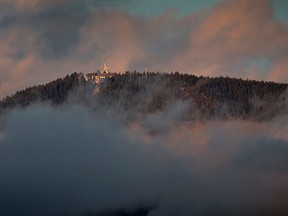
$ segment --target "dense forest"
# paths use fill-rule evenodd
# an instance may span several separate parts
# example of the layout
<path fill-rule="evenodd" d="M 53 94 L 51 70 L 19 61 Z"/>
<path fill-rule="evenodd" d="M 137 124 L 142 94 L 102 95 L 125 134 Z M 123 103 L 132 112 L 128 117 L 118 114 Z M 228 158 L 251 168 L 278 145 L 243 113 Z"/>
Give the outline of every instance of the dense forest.
<path fill-rule="evenodd" d="M 34 103 L 39 103 L 44 102 L 56 106 L 62 105 L 68 103 L 78 103 L 86 105 L 94 109 L 109 108 L 117 108 L 123 112 L 127 112 L 141 114 L 159 112 L 164 112 L 173 107 L 182 107 L 182 111 L 179 117 L 182 120 L 187 120 L 211 118 L 215 118 L 228 119 L 233 118 L 257 120 L 263 120 L 270 119 L 278 115 L 287 113 L 287 84 L 282 84 L 270 82 L 247 80 L 225 77 L 209 78 L 211 77 L 198 77 L 194 75 L 176 73 L 159 73 L 149 72 L 147 73 L 129 72 L 122 74 L 115 73 L 104 79 L 100 84 L 95 82 L 96 74 L 91 74 L 85 75 L 81 73 L 74 73 L 65 77 L 46 84 L 27 88 L 3 99 L 0 103 L 0 107 L 1 113 L 16 107 L 25 107 Z M 96 84 L 101 91 L 95 93 Z"/>
<path fill-rule="evenodd" d="M 25 107 L 33 103 L 38 102 L 50 102 L 54 105 L 61 104 L 67 99 L 69 92 L 73 89 L 77 88 L 80 84 L 79 74 L 73 73 L 74 74 L 68 75 L 64 78 L 61 78 L 44 85 L 40 85 L 27 88 L 25 90 L 17 91 L 14 95 L 5 97 L 0 103 L 1 110 L 8 109 L 19 107 Z"/>

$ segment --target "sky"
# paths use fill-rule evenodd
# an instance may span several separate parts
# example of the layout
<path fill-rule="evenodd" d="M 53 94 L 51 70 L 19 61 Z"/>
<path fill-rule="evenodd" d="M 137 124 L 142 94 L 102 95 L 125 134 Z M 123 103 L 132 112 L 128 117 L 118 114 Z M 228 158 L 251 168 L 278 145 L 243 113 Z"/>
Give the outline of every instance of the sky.
<path fill-rule="evenodd" d="M 169 105 L 161 112 L 139 115 L 127 112 L 121 105 L 111 108 L 84 107 L 73 104 L 73 100 L 65 106 L 54 108 L 46 104 L 34 104 L 24 109 L 15 109 L 0 116 L 0 215 L 14 216 L 23 215 L 82 215 L 86 212 L 120 208 L 155 207 L 149 210 L 148 216 L 207 215 L 287 215 L 288 185 L 287 153 L 288 149 L 288 115 L 274 117 L 271 121 L 217 120 L 183 122 L 178 120 L 189 103 L 178 101 Z M 102 68 L 102 55 L 112 72 L 123 72 L 127 70 L 168 72 L 175 71 L 202 76 L 225 76 L 281 82 L 288 82 L 288 1 L 284 0 L 165 0 L 80 0 L 0 0 L 0 98 L 4 97 L 26 87 L 45 83 L 74 72 L 90 73 Z M 104 104 L 93 95 L 96 104 Z M 157 93 L 153 84 L 149 90 Z"/>
<path fill-rule="evenodd" d="M 143 72 L 146 68 L 150 71 L 170 72 L 177 71 L 184 73 L 206 76 L 226 76 L 280 82 L 288 82 L 288 14 L 288 3 L 284 0 L 207 0 L 203 1 L 173 0 L 162 1 L 158 0 L 139 1 L 135 0 L 55 0 L 51 1 L 37 0 L 0 0 L 0 94 L 2 98 L 26 87 L 45 83 L 74 72 L 90 73 L 102 68 L 102 54 L 112 72 L 124 72 L 128 70 L 135 70 Z"/>

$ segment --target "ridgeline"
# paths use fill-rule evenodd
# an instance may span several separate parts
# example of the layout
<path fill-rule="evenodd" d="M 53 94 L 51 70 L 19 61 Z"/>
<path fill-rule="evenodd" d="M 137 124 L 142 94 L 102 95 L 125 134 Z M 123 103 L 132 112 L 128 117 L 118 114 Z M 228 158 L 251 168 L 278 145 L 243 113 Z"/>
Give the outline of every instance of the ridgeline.
<path fill-rule="evenodd" d="M 72 74 L 44 85 L 35 86 L 16 92 L 14 95 L 5 97 L 0 103 L 0 112 L 2 113 L 15 108 L 24 108 L 35 103 L 47 103 L 53 106 L 61 106 L 70 103 L 79 103 L 95 109 L 106 108 L 117 108 L 122 111 L 141 114 L 159 112 L 164 112 L 168 109 L 174 106 L 182 106 L 182 111 L 179 119 L 183 120 L 206 119 L 216 118 L 217 119 L 238 119 L 261 120 L 268 120 L 279 115 L 286 114 L 288 110 L 287 95 L 287 84 L 251 80 L 247 80 L 225 77 L 218 77 L 214 78 L 183 74 L 176 72 L 171 74 L 150 72 L 146 73 L 128 72 L 124 74 L 114 74 L 104 79 L 99 83 L 95 82 L 96 73 L 86 75 L 76 72 Z M 95 93 L 95 87 L 99 88 L 99 92 Z"/>

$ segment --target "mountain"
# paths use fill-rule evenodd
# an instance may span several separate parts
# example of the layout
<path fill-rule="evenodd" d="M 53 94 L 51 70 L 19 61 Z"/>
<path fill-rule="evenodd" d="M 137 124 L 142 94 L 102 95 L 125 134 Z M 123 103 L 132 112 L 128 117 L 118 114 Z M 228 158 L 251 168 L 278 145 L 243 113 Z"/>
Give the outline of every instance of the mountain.
<path fill-rule="evenodd" d="M 3 99 L 0 103 L 0 169 L 1 177 L 0 182 L 1 194 L 0 215 L 14 216 L 22 215 L 127 216 L 172 215 L 287 215 L 287 206 L 288 192 L 286 183 L 288 150 L 287 125 L 288 125 L 287 84 L 221 77 L 211 78 L 177 73 L 146 73 L 128 72 L 123 74 L 75 73 L 43 85 L 27 88 Z"/>
<path fill-rule="evenodd" d="M 287 84 L 282 84 L 270 82 L 247 80 L 225 77 L 218 77 L 214 78 L 183 74 L 176 72 L 171 74 L 150 72 L 146 73 L 128 72 L 121 74 L 114 73 L 101 80 L 96 72 L 85 75 L 77 72 L 44 85 L 34 86 L 18 92 L 11 96 L 8 96 L 0 102 L 0 110 L 3 112 L 18 107 L 25 107 L 35 103 L 49 103 L 54 106 L 63 105 L 69 103 L 77 103 L 85 105 L 94 109 L 103 109 L 116 108 L 122 112 L 126 112 L 131 113 L 131 116 L 135 115 L 159 112 L 165 112 L 172 107 L 177 107 L 182 110 L 178 116 L 181 120 L 188 120 L 214 118 L 227 119 L 235 118 L 239 119 L 260 120 L 267 120 L 279 115 L 285 114 L 288 110 L 287 95 Z"/>

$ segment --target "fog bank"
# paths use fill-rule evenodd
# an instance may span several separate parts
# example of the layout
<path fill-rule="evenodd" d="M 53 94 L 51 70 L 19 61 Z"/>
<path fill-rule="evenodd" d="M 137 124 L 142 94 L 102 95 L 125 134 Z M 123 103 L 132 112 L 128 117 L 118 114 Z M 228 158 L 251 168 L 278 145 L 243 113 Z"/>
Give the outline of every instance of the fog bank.
<path fill-rule="evenodd" d="M 0 189 L 0 215 L 47 215 L 78 214 L 117 209 L 134 209 L 140 207 L 156 207 L 148 212 L 148 216 L 187 215 L 218 215 L 269 214 L 286 215 L 288 211 L 286 201 L 288 197 L 287 176 L 288 172 L 287 161 L 288 148 L 287 125 L 287 116 L 268 122 L 221 121 L 189 122 L 184 123 L 155 115 L 126 124 L 106 117 L 101 118 L 85 108 L 77 106 L 56 108 L 42 105 L 14 111 L 1 120 L 4 125 L 0 141 Z M 165 124 L 155 124 L 162 118 Z"/>

